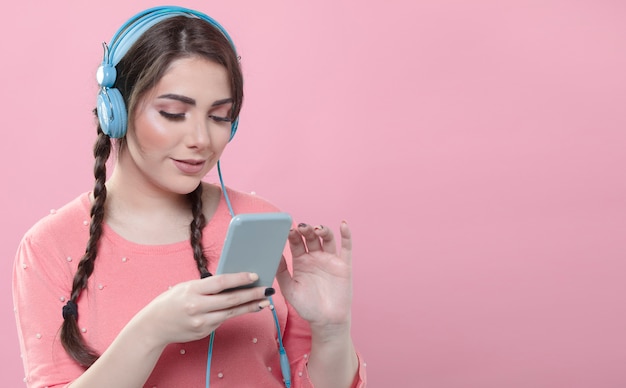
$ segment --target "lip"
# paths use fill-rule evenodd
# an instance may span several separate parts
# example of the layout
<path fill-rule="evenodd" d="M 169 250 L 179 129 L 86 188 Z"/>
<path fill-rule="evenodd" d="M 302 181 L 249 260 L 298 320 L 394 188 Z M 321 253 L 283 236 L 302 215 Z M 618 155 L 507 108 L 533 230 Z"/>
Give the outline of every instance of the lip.
<path fill-rule="evenodd" d="M 206 160 L 187 159 L 183 160 L 176 159 L 172 159 L 176 167 L 183 173 L 192 175 L 197 174 L 202 171 L 206 163 Z"/>

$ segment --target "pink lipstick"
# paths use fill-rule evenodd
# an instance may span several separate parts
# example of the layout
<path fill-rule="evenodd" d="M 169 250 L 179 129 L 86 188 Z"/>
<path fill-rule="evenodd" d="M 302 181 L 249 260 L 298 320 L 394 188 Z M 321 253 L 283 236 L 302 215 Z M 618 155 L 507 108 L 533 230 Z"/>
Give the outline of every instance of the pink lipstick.
<path fill-rule="evenodd" d="M 172 159 L 177 168 L 182 172 L 186 174 L 196 174 L 200 172 L 204 168 L 205 162 L 204 160 L 180 160 Z"/>

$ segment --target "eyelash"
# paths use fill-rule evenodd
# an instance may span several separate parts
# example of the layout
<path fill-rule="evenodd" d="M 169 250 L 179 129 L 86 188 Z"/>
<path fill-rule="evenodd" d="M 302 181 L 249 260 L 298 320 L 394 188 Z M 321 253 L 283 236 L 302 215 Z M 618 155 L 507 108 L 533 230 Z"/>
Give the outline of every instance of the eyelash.
<path fill-rule="evenodd" d="M 209 118 L 213 119 L 214 121 L 221 122 L 229 122 L 229 123 L 233 121 L 233 119 L 229 117 L 222 117 L 213 115 L 209 115 Z"/>
<path fill-rule="evenodd" d="M 171 113 L 163 111 L 158 112 L 165 118 L 169 120 L 178 121 L 184 119 L 185 115 L 184 113 Z"/>
<path fill-rule="evenodd" d="M 184 119 L 186 114 L 182 113 L 171 113 L 163 111 L 158 112 L 165 118 L 169 120 L 176 121 L 180 121 Z M 212 115 L 207 116 L 217 122 L 233 122 L 233 119 L 229 117 L 223 117 Z"/>

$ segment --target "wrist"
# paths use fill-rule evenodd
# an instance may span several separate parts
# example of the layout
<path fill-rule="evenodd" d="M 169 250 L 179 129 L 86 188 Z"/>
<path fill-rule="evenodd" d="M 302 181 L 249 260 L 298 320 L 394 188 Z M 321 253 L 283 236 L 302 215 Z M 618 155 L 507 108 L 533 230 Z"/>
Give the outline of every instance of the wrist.
<path fill-rule="evenodd" d="M 346 387 L 353 386 L 358 368 L 358 358 L 356 354 L 350 333 L 350 324 L 328 326 L 322 328 L 317 328 L 312 331 L 312 337 L 311 352 L 307 361 L 307 368 L 311 381 L 318 387 Z"/>
<path fill-rule="evenodd" d="M 168 344 L 167 342 L 163 341 L 162 336 L 158 335 L 153 325 L 150 324 L 149 320 L 144 320 L 144 315 L 141 311 L 125 326 L 120 334 L 128 338 L 132 341 L 146 353 L 150 353 L 155 352 L 159 354 L 163 351 Z"/>
<path fill-rule="evenodd" d="M 342 339 L 351 338 L 351 325 L 349 320 L 348 322 L 340 324 L 328 324 L 322 325 L 310 324 L 312 338 L 312 342 L 320 344 L 331 342 L 335 342 Z"/>

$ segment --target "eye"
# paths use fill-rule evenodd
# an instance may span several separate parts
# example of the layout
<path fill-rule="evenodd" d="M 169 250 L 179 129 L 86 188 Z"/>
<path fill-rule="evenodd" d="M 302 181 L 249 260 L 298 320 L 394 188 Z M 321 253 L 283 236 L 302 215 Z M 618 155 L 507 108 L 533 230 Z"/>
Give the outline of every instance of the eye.
<path fill-rule="evenodd" d="M 184 119 L 185 117 L 185 113 L 172 113 L 161 110 L 161 111 L 158 112 L 165 118 L 169 120 L 176 121 L 180 121 Z"/>
<path fill-rule="evenodd" d="M 231 122 L 234 120 L 230 117 L 224 117 L 213 115 L 208 115 L 210 116 L 208 117 L 217 122 Z"/>

